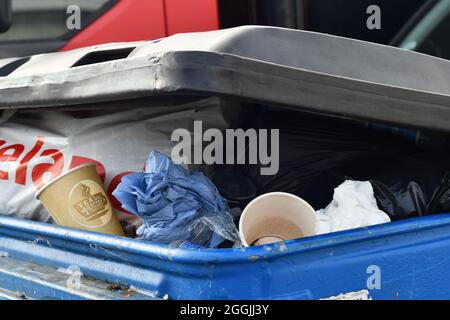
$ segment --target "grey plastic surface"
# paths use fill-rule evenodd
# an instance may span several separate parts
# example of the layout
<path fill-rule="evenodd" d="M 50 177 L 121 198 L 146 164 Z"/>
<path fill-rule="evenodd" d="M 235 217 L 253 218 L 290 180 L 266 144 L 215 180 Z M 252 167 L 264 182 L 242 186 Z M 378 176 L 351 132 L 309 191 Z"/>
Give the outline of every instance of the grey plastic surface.
<path fill-rule="evenodd" d="M 270 27 L 247 26 L 224 30 L 200 33 L 180 34 L 156 41 L 114 44 L 84 48 L 66 52 L 33 56 L 29 61 L 7 76 L 0 79 L 0 108 L 44 107 L 74 105 L 157 96 L 176 95 L 218 95 L 326 113 L 450 131 L 450 62 L 429 56 L 396 48 L 333 36 L 309 32 Z M 125 48 L 136 47 L 126 59 L 117 60 L 71 68 L 80 59 L 91 52 Z"/>

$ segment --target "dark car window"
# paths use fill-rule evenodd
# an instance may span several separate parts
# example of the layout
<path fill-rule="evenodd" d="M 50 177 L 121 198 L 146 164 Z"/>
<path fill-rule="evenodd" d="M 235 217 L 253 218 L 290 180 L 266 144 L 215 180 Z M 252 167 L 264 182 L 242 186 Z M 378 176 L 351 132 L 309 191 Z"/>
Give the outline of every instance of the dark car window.
<path fill-rule="evenodd" d="M 450 14 L 435 28 L 416 50 L 416 51 L 443 58 L 450 59 Z"/>
<path fill-rule="evenodd" d="M 441 0 L 420 20 L 415 25 L 410 32 L 404 39 L 399 47 L 416 51 L 435 56 L 446 59 L 450 59 L 450 43 L 449 39 L 450 33 L 450 0 Z"/>
<path fill-rule="evenodd" d="M 52 39 L 62 37 L 70 32 L 78 30 L 77 26 L 70 22 L 74 21 L 73 13 L 79 12 L 81 27 L 87 24 L 94 16 L 100 12 L 113 1 L 109 0 L 12 0 L 13 22 L 11 27 L 6 33 L 0 33 L 0 42 L 9 41 L 15 41 Z M 68 8 L 72 9 L 68 13 Z M 68 26 L 68 18 L 69 22 L 70 29 Z"/>

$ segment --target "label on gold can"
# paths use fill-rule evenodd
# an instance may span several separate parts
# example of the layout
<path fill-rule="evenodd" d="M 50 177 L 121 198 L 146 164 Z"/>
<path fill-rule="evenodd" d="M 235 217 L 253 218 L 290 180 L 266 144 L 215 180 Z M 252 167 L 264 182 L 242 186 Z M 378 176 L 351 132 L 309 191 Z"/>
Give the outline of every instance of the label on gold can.
<path fill-rule="evenodd" d="M 100 227 L 109 222 L 112 216 L 112 211 L 106 195 L 102 187 L 97 182 L 90 180 L 83 180 L 73 187 L 69 195 L 70 214 L 76 221 L 78 223 L 82 226 L 90 228 L 95 228 Z"/>

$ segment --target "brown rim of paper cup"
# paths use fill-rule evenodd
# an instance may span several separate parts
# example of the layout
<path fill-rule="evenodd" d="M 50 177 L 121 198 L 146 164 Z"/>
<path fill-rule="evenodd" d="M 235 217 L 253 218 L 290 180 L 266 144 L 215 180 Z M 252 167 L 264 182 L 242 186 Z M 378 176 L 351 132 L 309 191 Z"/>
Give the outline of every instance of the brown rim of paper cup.
<path fill-rule="evenodd" d="M 92 166 L 96 166 L 96 163 L 87 163 L 78 166 L 69 170 L 63 174 L 53 179 L 39 189 L 35 194 L 35 198 L 38 199 L 42 192 L 46 189 L 51 185 L 64 177 L 69 174 L 75 171 L 85 167 Z"/>

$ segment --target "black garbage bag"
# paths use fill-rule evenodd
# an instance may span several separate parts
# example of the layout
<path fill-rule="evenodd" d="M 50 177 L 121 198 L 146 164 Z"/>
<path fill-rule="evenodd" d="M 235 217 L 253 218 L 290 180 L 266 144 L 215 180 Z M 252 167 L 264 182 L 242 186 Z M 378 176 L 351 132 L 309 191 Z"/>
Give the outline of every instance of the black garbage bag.
<path fill-rule="evenodd" d="M 435 192 L 431 201 L 428 207 L 428 211 L 430 214 L 437 213 L 450 213 L 450 173 L 446 172 L 442 180 L 440 185 Z"/>
<path fill-rule="evenodd" d="M 335 117 L 330 117 L 281 109 L 263 108 L 257 112 L 244 124 L 240 124 L 243 129 L 249 128 L 262 129 L 279 129 L 279 171 L 274 175 L 261 175 L 261 165 L 220 165 L 208 170 L 207 174 L 216 185 L 223 196 L 233 203 L 243 208 L 254 197 L 264 193 L 280 191 L 295 194 L 306 200 L 316 209 L 324 208 L 332 200 L 333 190 L 343 182 L 347 176 L 358 176 L 367 180 L 375 175 L 384 168 L 386 162 L 411 150 L 411 145 L 400 138 L 387 134 L 373 131 L 347 120 Z"/>
<path fill-rule="evenodd" d="M 400 220 L 402 219 L 446 212 L 450 212 L 450 174 L 448 171 L 450 168 L 450 157 L 431 158 L 426 156 L 419 156 L 406 156 L 391 163 L 382 174 L 370 180 L 374 190 L 374 194 L 379 208 L 390 216 L 392 220 Z"/>
<path fill-rule="evenodd" d="M 253 172 L 259 194 L 276 191 L 290 192 L 299 196 L 306 200 L 316 209 L 322 208 L 329 204 L 332 199 L 334 189 L 346 180 L 350 176 L 356 176 L 362 180 L 366 180 L 372 175 L 376 174 L 384 168 L 386 162 L 404 153 L 409 153 L 412 147 L 401 138 L 363 128 L 350 121 L 334 117 L 327 117 L 290 111 L 270 111 L 260 113 L 256 125 L 261 128 L 278 128 L 280 132 L 280 170 L 275 176 L 263 176 Z"/>
<path fill-rule="evenodd" d="M 374 122 L 367 122 L 359 121 L 360 124 L 371 130 L 392 134 L 402 138 L 416 146 L 420 150 L 427 152 L 427 154 L 432 154 L 437 155 L 448 154 L 450 147 L 450 135 L 449 133 L 420 129 L 400 127 L 393 125 Z"/>

